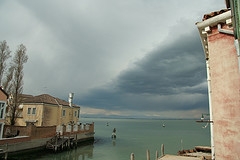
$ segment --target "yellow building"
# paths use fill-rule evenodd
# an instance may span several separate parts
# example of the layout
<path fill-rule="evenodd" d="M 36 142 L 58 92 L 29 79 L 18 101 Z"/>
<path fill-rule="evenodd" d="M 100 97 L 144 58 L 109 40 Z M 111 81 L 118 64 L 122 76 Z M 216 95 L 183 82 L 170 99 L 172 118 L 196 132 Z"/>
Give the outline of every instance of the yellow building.
<path fill-rule="evenodd" d="M 44 94 L 36 96 L 27 96 L 29 97 L 23 99 L 23 103 L 19 106 L 20 112 L 15 125 L 20 126 L 26 126 L 27 123 L 34 123 L 35 126 L 52 126 L 56 125 L 56 126 L 60 125 L 77 124 L 79 123 L 80 111 L 80 107 L 76 105 L 72 104 L 72 98 L 73 94 L 71 92 L 69 95 L 69 102 L 60 99 L 49 95 L 48 94 Z"/>
<path fill-rule="evenodd" d="M 5 125 L 5 119 L 6 105 L 8 97 L 8 95 L 0 86 L 0 139 L 2 138 L 4 125 Z"/>

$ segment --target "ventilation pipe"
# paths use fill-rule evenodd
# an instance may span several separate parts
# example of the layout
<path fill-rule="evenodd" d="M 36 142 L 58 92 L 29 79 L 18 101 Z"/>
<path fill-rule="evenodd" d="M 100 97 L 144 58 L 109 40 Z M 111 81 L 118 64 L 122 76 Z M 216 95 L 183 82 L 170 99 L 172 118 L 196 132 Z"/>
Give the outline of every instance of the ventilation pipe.
<path fill-rule="evenodd" d="M 69 106 L 72 107 L 72 104 L 74 93 L 69 93 Z"/>

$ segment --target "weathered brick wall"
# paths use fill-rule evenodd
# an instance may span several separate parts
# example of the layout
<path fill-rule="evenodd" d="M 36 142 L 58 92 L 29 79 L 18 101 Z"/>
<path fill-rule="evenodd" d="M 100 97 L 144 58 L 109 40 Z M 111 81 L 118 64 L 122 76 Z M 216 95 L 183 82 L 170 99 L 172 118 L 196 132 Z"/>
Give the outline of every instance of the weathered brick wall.
<path fill-rule="evenodd" d="M 7 132 L 9 132 L 12 134 L 16 134 L 18 129 L 20 131 L 19 134 L 19 136 L 27 136 L 31 137 L 31 139 L 43 138 L 52 137 L 56 135 L 56 126 L 45 126 L 39 127 L 34 125 L 30 123 L 26 126 L 15 126 L 5 125 L 4 130 L 4 136 L 2 137 L 6 138 L 8 134 Z M 76 134 L 94 132 L 94 123 L 90 123 L 92 124 L 85 124 L 83 128 L 80 127 L 82 126 L 78 126 L 78 131 L 66 132 L 66 126 L 63 126 L 63 133 L 64 135 L 68 135 L 73 133 Z"/>
<path fill-rule="evenodd" d="M 43 138 L 52 137 L 56 135 L 56 126 L 46 126 L 44 127 L 32 127 L 31 130 L 31 137 L 32 139 Z"/>
<path fill-rule="evenodd" d="M 52 137 L 56 134 L 56 126 L 52 126 L 40 127 L 35 126 L 31 124 L 26 125 L 28 126 L 15 126 L 5 125 L 4 130 L 4 136 L 2 137 L 7 137 L 9 131 L 12 134 L 16 134 L 18 129 L 20 131 L 19 134 L 19 136 L 27 136 L 31 137 L 31 139 L 41 138 Z"/>
<path fill-rule="evenodd" d="M 25 137 L 21 137 L 9 138 L 0 139 L 0 145 L 3 145 L 10 144 L 24 142 L 29 141 L 32 139 L 28 136 L 23 136 Z"/>
<path fill-rule="evenodd" d="M 19 136 L 29 136 L 29 132 L 27 131 L 27 127 L 25 126 L 17 126 L 5 125 L 4 127 L 3 138 L 7 138 L 6 137 L 11 134 L 14 135 L 12 134 L 16 135 L 17 134 L 17 130 L 21 131 L 19 132 Z"/>

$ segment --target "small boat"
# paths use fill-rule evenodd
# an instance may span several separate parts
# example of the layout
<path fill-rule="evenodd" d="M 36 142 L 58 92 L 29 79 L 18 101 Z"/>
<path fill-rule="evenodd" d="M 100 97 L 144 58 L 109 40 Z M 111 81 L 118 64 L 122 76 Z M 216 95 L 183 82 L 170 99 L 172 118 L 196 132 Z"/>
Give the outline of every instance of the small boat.
<path fill-rule="evenodd" d="M 165 127 L 165 124 L 162 124 L 162 127 Z"/>

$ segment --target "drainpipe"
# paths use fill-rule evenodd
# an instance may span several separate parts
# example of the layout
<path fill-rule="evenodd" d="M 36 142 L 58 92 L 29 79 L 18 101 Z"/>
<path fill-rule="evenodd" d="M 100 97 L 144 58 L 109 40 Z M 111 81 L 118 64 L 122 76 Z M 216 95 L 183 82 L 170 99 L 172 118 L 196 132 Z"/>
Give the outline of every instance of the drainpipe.
<path fill-rule="evenodd" d="M 208 88 L 209 104 L 209 108 L 210 122 L 209 120 L 210 126 L 211 146 L 211 152 L 212 160 L 215 160 L 215 154 L 214 143 L 214 139 L 213 124 L 213 115 L 211 101 L 212 103 L 211 96 L 211 81 L 210 74 L 209 70 L 210 70 L 208 59 L 207 57 L 206 61 L 207 75 Z"/>
<path fill-rule="evenodd" d="M 221 24 L 218 24 L 218 32 L 221 33 L 232 35 L 234 35 L 234 34 L 233 30 L 222 29 L 221 26 Z"/>
<path fill-rule="evenodd" d="M 78 125 L 80 125 L 80 120 L 81 122 L 80 117 L 80 110 L 81 108 L 79 106 L 78 115 Z"/>
<path fill-rule="evenodd" d="M 238 58 L 239 68 L 239 73 L 240 71 L 240 54 L 239 47 L 239 43 L 238 39 L 234 39 L 236 40 L 234 42 L 236 43 L 234 43 L 236 48 Z"/>

